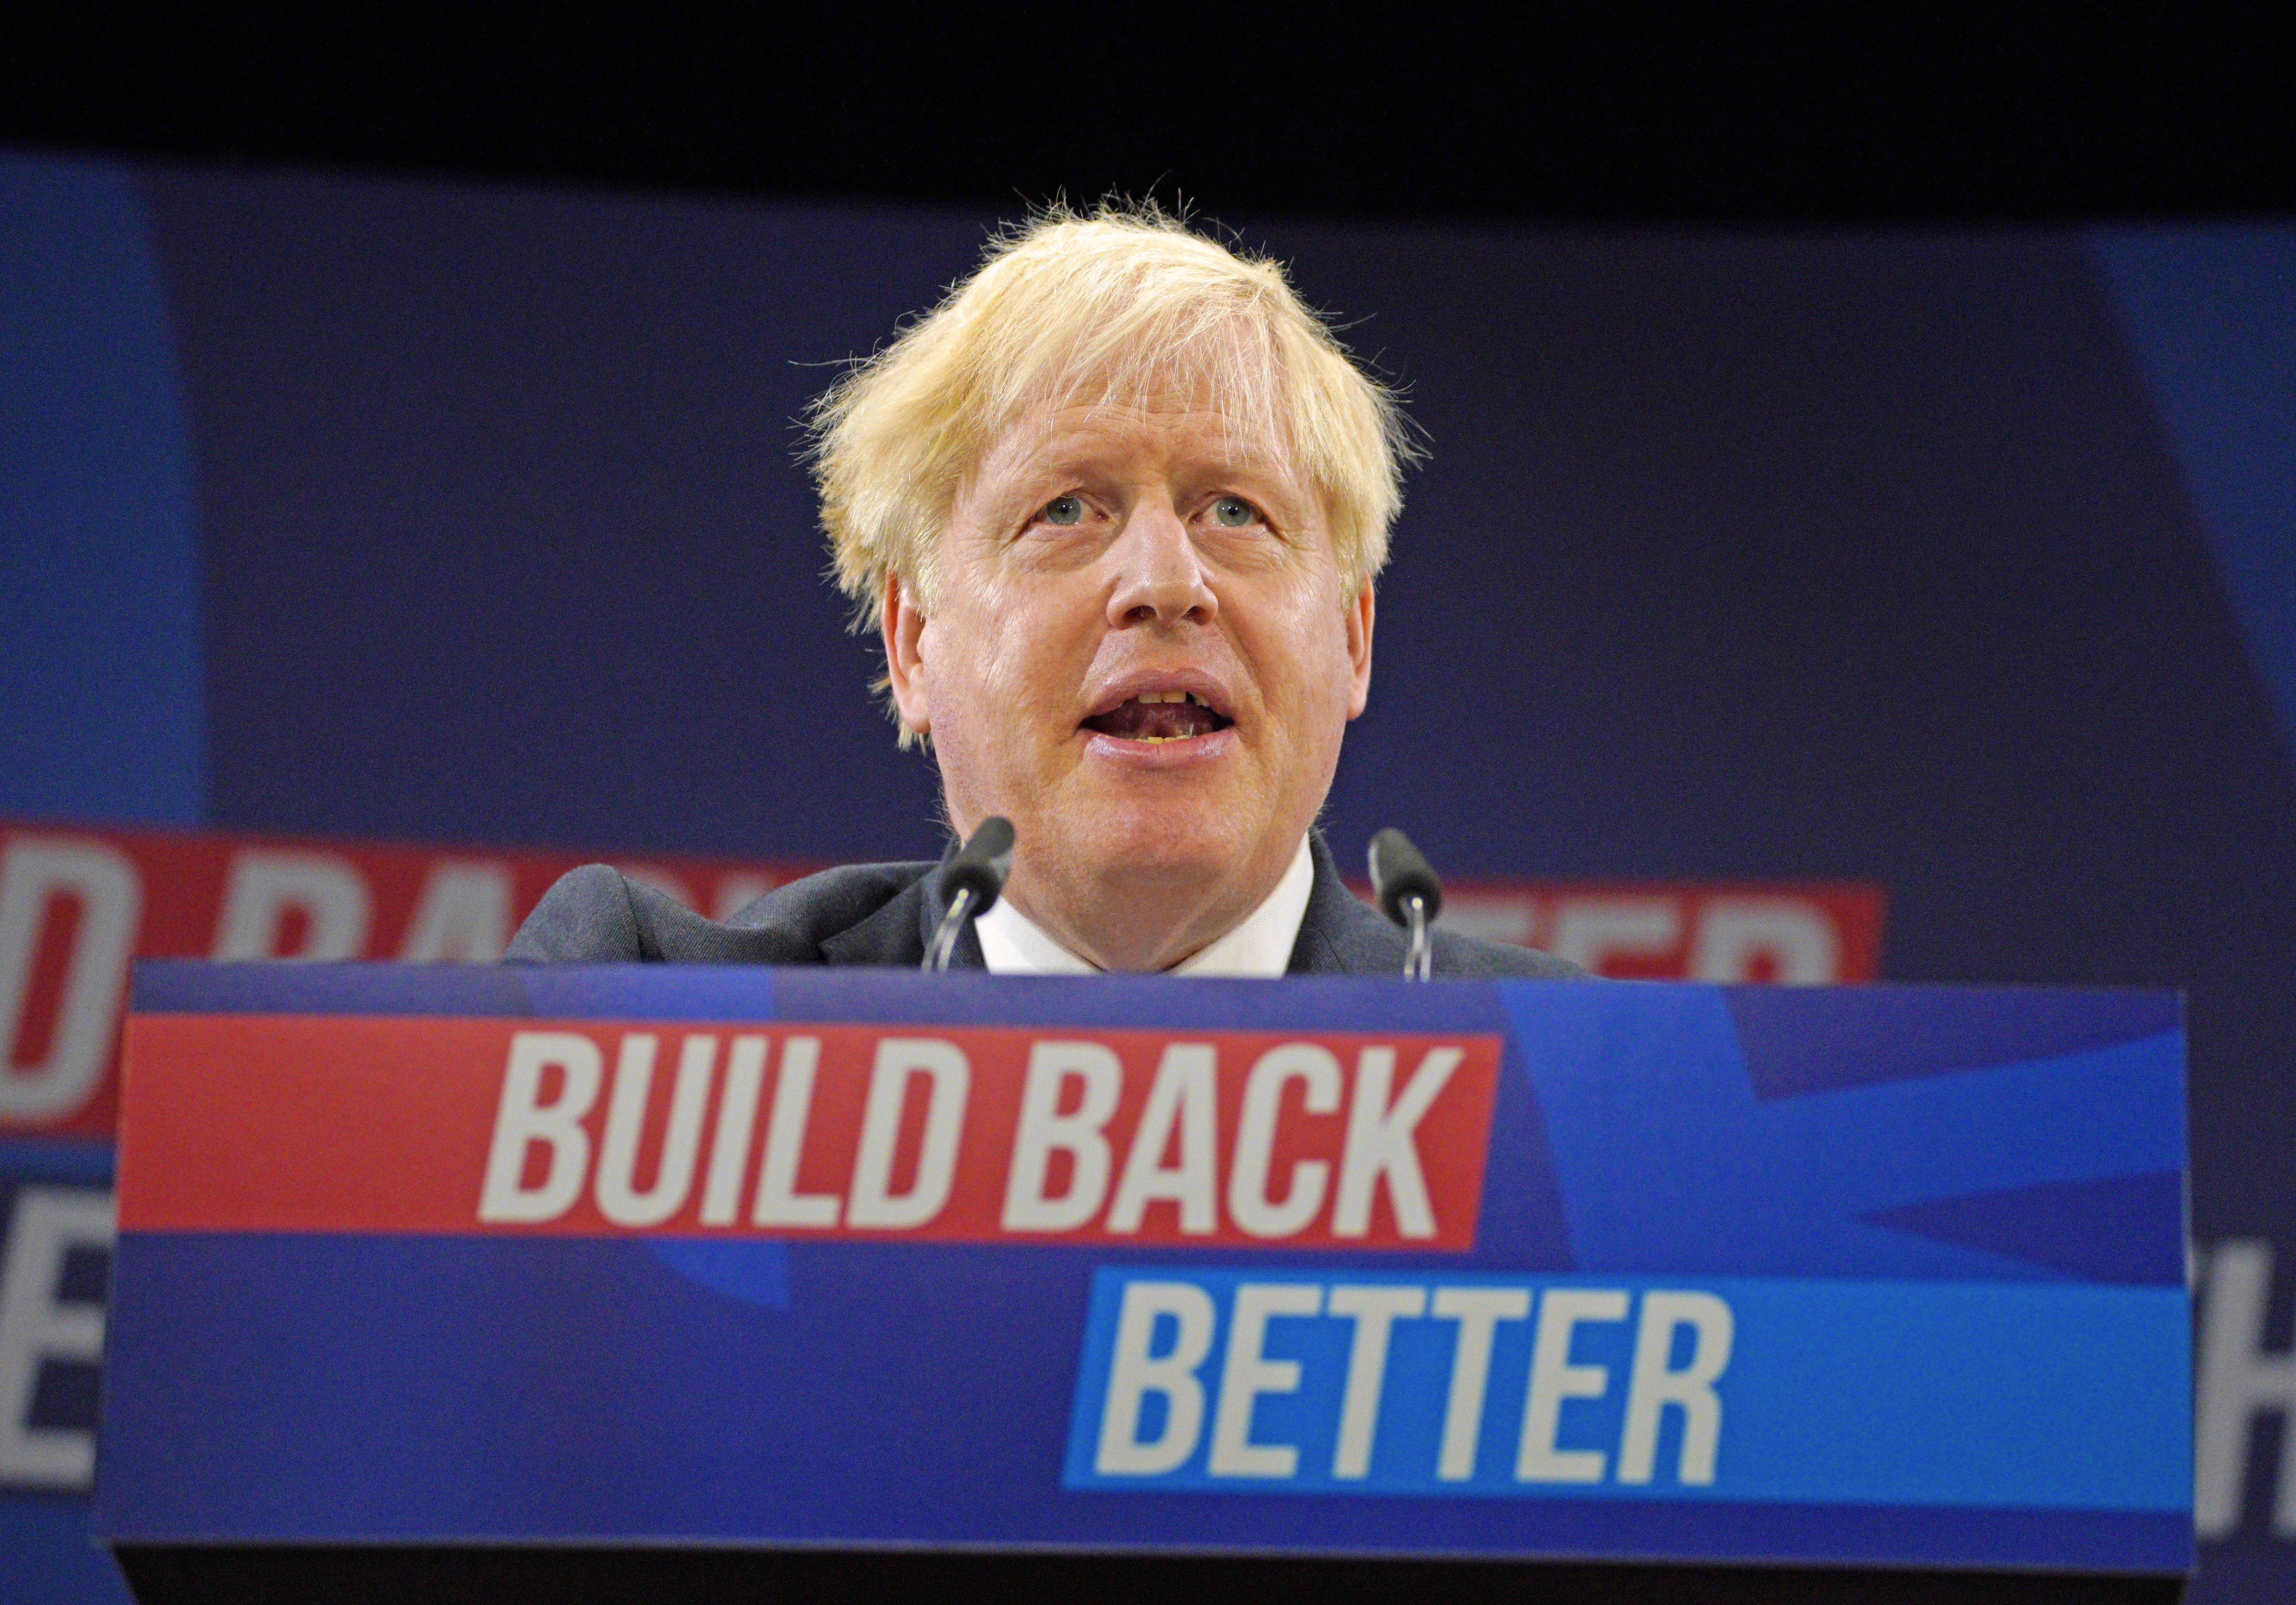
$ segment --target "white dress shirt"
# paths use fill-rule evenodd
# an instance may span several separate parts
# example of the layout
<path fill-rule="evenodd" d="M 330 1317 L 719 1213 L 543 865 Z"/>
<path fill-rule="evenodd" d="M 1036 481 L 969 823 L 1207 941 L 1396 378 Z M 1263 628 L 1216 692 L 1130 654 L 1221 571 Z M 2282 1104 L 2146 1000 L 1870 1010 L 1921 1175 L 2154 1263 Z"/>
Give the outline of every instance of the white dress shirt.
<path fill-rule="evenodd" d="M 1277 977 L 1285 974 L 1313 887 L 1314 873 L 1308 840 L 1303 836 L 1292 863 L 1275 889 L 1240 925 L 1166 973 L 1202 976 Z M 1067 951 L 1008 901 L 1001 899 L 975 922 L 988 970 L 996 975 L 1100 974 L 1099 968 Z"/>

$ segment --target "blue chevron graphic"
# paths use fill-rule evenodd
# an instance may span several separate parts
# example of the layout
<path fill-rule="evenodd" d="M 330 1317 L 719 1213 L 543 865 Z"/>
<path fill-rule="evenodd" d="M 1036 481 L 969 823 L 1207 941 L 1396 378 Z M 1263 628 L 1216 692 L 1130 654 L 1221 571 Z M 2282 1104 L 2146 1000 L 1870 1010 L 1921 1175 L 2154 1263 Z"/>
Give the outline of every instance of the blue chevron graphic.
<path fill-rule="evenodd" d="M 2005 1253 L 1897 1229 L 1871 1218 L 1885 1212 L 1981 1193 L 2180 1170 L 2184 1161 L 2183 1032 L 2175 1030 L 2054 1057 L 1780 1098 L 1758 1096 L 1721 988 L 1612 986 L 1557 988 L 1516 984 L 1504 989 L 1515 1038 L 1549 1132 L 1574 1260 L 1580 1271 L 1966 1280 L 2060 1279 L 2062 1271 Z M 2163 1239 L 2138 1280 L 2182 1285 L 2182 1252 Z"/>
<path fill-rule="evenodd" d="M 694 1239 L 659 1239 L 647 1240 L 644 1247 L 656 1259 L 681 1275 L 742 1305 L 783 1310 L 790 1305 L 787 1248 L 781 1241 L 732 1241 Z"/>

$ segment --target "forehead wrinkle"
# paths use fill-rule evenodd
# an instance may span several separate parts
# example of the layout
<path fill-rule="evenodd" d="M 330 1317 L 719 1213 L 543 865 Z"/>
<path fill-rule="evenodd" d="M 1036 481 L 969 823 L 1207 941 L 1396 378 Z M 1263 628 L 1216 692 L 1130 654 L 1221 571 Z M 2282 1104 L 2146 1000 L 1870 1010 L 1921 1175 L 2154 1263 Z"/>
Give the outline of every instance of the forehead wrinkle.
<path fill-rule="evenodd" d="M 1294 487 L 1300 480 L 1288 452 L 1257 431 L 1236 428 L 1237 420 L 1225 410 L 1166 398 L 1137 403 L 1098 401 L 1037 410 L 993 442 L 972 479 L 977 483 L 1023 476 L 1039 478 L 1105 469 L 1137 456 L 1141 442 L 1128 433 L 1128 425 L 1144 417 L 1160 416 L 1184 421 L 1184 429 L 1154 437 L 1154 450 L 1163 462 L 1180 461 Z"/>
<path fill-rule="evenodd" d="M 1164 332 L 1163 336 L 1104 350 L 1069 349 L 1034 353 L 1021 363 L 1000 413 L 1005 428 L 1031 415 L 1043 417 L 1070 411 L 1217 412 L 1239 427 L 1231 432 L 1257 436 L 1269 457 L 1283 459 L 1292 455 L 1285 405 L 1287 382 L 1282 361 L 1257 329 L 1227 315 L 1210 324 Z"/>

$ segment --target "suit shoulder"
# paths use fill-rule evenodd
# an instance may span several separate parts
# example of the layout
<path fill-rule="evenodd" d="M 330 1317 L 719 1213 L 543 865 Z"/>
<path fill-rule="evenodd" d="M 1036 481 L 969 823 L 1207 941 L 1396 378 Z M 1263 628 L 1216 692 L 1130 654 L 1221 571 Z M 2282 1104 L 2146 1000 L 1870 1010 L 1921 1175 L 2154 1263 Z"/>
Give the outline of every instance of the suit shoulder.
<path fill-rule="evenodd" d="M 1439 974 L 1484 978 L 1509 978 L 1557 980 L 1586 980 L 1593 978 L 1578 966 L 1537 949 L 1439 931 L 1435 934 L 1435 968 Z"/>
<path fill-rule="evenodd" d="M 1318 838 L 1317 880 L 1294 952 L 1292 973 L 1332 973 L 1371 975 L 1400 974 L 1409 944 L 1403 930 L 1344 886 Z M 1535 949 L 1484 940 L 1439 928 L 1433 932 L 1432 970 L 1439 976 L 1488 979 L 1510 978 L 1569 980 L 1589 978 L 1578 967 Z"/>
<path fill-rule="evenodd" d="M 810 965 L 826 961 L 823 945 L 877 913 L 931 869 L 931 864 L 862 865 L 828 870 L 774 890 L 722 922 L 703 917 L 658 889 L 601 863 L 572 870 L 555 883 L 524 922 L 504 957 L 511 961 L 540 962 Z"/>
<path fill-rule="evenodd" d="M 773 889 L 730 916 L 726 924 L 741 930 L 789 929 L 805 932 L 817 946 L 873 916 L 929 874 L 936 865 L 921 861 L 848 865 L 820 871 Z"/>
<path fill-rule="evenodd" d="M 569 871 L 554 883 L 518 930 L 504 956 L 513 962 L 634 962 L 644 957 L 642 936 L 629 883 L 619 872 L 604 864 L 588 864 Z"/>

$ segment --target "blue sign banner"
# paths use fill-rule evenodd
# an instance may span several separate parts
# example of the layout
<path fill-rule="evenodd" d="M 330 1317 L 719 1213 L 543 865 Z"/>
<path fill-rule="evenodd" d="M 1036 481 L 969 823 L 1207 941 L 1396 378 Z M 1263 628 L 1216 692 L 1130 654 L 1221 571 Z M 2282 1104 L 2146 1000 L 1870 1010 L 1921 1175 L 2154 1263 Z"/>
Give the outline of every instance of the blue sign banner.
<path fill-rule="evenodd" d="M 1256 1269 L 1096 1272 L 1063 1470 L 1064 1486 L 1107 1490 L 1746 1502 L 2182 1512 L 2190 1505 L 2189 1418 L 2169 1382 L 2186 1373 L 2188 1314 L 2181 1291 L 2169 1288 L 1831 1281 L 1272 1274 Z"/>
<path fill-rule="evenodd" d="M 96 1519 L 112 1543 L 418 1541 L 1064 1547 L 2180 1571 L 2192 1560 L 2190 1373 L 2183 1222 L 2183 1025 L 2174 994 L 2118 990 L 1808 989 L 1507 983 L 1094 981 L 795 971 L 144 965 L 135 984 Z M 975 1091 L 947 1123 L 952 1209 L 993 1160 L 977 1240 L 752 1229 L 745 1214 L 509 1228 L 480 1217 L 480 1168 L 539 1193 L 544 1169 L 483 1132 L 417 1132 L 470 1160 L 426 1164 L 464 1225 L 374 1229 L 272 1222 L 226 1188 L 214 1222 L 160 1208 L 141 1120 L 175 1097 L 246 1098 L 235 1063 L 176 1075 L 167 1033 L 286 1028 L 411 1042 L 594 1038 L 600 1066 L 634 1063 L 618 1032 L 677 1066 L 688 1151 L 743 1187 L 742 1152 L 775 1151 L 790 1036 L 808 1032 L 807 1083 L 835 1107 L 840 1041 L 883 1030 Z M 662 1084 L 568 1113 L 487 1046 L 472 1108 L 516 1110 L 538 1159 L 623 1146 L 620 1214 L 670 1166 L 656 1127 L 609 1137 L 604 1108 L 668 1109 Z M 1209 1235 L 1248 1173 L 1262 1203 L 1200 1246 L 1109 1238 L 1086 1199 L 1049 1236 L 1018 1227 L 1005 1154 L 1063 1209 L 1086 1189 L 1184 1222 L 1199 1159 Z M 1352 1248 L 1336 1236 L 1268 1237 L 1361 1177 L 1375 1199 L 1423 1175 L 1434 1236 Z M 1014 1065 L 1105 1065 L 1101 1114 L 1053 1094 L 995 1103 L 991 1043 L 1012 1041 Z M 385 1099 L 461 1074 L 442 1046 L 313 1103 L 389 1126 Z M 734 1140 L 693 1044 L 754 1031 L 758 1044 Z M 1410 1106 L 1482 1148 L 1471 1222 L 1444 1214 L 1458 1154 L 1411 1154 Z M 1468 1116 L 1444 1114 L 1437 1043 L 1497 1041 L 1496 1076 Z M 1250 1118 L 1207 1093 L 1198 1155 L 1183 1099 L 1136 1116 L 1175 1064 L 1238 1080 Z M 781 1183 L 832 1222 L 843 1169 L 807 1156 Z M 913 1198 L 928 1164 L 887 1147 L 875 1184 Z M 352 1190 L 387 1218 L 408 1173 L 360 1176 Z M 1034 1107 L 1054 1139 L 1000 1129 Z M 885 1131 L 921 1139 L 894 1092 Z M 1408 1094 L 1394 1065 L 1437 1078 Z"/>

